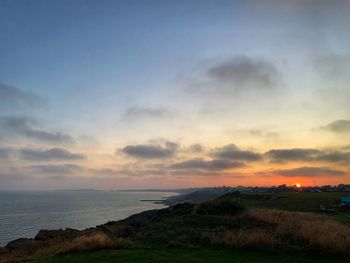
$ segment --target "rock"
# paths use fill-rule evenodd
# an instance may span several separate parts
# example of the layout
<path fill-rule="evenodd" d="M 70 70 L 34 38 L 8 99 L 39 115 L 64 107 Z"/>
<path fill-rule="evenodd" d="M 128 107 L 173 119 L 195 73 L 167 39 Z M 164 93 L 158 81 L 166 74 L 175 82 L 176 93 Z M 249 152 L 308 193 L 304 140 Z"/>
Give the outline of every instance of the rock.
<path fill-rule="evenodd" d="M 104 233 L 104 231 L 102 229 L 94 227 L 89 227 L 91 228 L 87 228 L 81 231 L 81 234 L 84 235 L 89 236 L 97 234 Z"/>
<path fill-rule="evenodd" d="M 5 247 L 6 249 L 11 250 L 21 250 L 26 248 L 32 245 L 35 241 L 31 238 L 20 238 L 9 242 Z"/>
<path fill-rule="evenodd" d="M 65 230 L 61 229 L 57 230 L 40 230 L 34 239 L 37 240 L 42 241 L 53 240 L 51 239 L 60 240 L 70 240 L 75 238 L 81 235 L 83 233 L 79 230 L 78 230 L 70 228 L 66 228 Z"/>
<path fill-rule="evenodd" d="M 97 227 L 100 228 L 105 232 L 108 234 L 119 237 L 126 237 L 130 236 L 135 232 L 132 226 L 128 225 L 128 224 L 113 222 L 109 222 L 105 224 Z"/>

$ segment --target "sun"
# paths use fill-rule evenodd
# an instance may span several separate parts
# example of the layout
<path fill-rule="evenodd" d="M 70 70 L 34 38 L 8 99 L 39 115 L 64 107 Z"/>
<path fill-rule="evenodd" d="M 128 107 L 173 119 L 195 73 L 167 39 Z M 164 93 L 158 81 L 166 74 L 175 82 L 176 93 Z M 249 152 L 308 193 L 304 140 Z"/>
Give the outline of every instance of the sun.
<path fill-rule="evenodd" d="M 301 184 L 299 183 L 297 183 L 295 184 L 297 188 L 301 188 Z"/>

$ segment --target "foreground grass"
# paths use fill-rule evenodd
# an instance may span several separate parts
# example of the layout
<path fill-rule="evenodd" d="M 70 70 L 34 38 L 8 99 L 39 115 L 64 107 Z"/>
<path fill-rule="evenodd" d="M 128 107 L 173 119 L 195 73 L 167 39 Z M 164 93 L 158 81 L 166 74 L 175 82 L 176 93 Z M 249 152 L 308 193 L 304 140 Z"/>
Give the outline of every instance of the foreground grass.
<path fill-rule="evenodd" d="M 342 223 L 350 225 L 350 209 L 343 210 L 338 208 L 339 201 L 341 196 L 346 196 L 350 195 L 350 192 L 325 192 L 319 193 L 297 192 L 285 192 L 283 193 L 269 194 L 263 193 L 259 194 L 254 194 L 254 198 L 249 198 L 242 200 L 242 204 L 247 207 L 256 208 L 281 209 L 280 210 L 294 211 L 309 212 L 320 213 L 319 207 L 321 203 L 322 204 L 326 205 L 327 209 L 333 210 L 330 212 L 324 213 L 327 215 Z M 265 199 L 263 198 L 259 198 L 259 196 L 265 196 L 268 195 L 269 197 Z"/>
<path fill-rule="evenodd" d="M 252 263 L 296 263 L 327 263 L 325 262 L 341 263 L 350 262 L 347 260 L 319 259 L 306 258 L 280 254 L 264 253 L 249 251 L 225 250 L 201 248 L 164 248 L 142 249 L 135 249 L 129 250 L 116 250 L 90 251 L 82 252 L 59 256 L 41 261 L 36 261 L 36 263 L 101 263 L 105 262 L 132 263 L 152 263 L 159 263 L 163 262 L 170 263 L 224 263 L 228 262 L 233 263 L 237 262 Z"/>
<path fill-rule="evenodd" d="M 350 226 L 347 221 L 350 217 L 349 211 L 339 209 L 338 204 L 341 193 L 256 193 L 242 194 L 239 200 L 232 192 L 216 199 L 198 204 L 183 203 L 165 209 L 149 211 L 132 216 L 122 221 L 108 223 L 91 230 L 77 237 L 53 238 L 43 241 L 28 241 L 21 249 L 4 251 L 0 256 L 0 262 L 8 263 L 43 259 L 42 263 L 69 262 L 193 262 L 288 262 L 294 263 L 306 262 L 349 262 L 350 254 Z M 322 214 L 318 211 L 320 204 L 325 204 L 330 211 Z"/>
<path fill-rule="evenodd" d="M 338 206 L 339 202 L 341 196 L 350 195 L 348 192 L 343 193 L 341 192 L 323 192 L 319 193 L 297 192 L 284 192 L 282 193 L 271 194 L 261 193 L 251 194 L 247 194 L 247 197 L 251 195 L 256 198 L 246 198 L 243 202 L 244 206 L 252 207 L 275 208 L 283 210 L 293 211 L 314 212 L 319 212 L 319 204 L 325 204 L 327 208 L 338 210 Z M 269 198 L 259 198 L 259 196 L 266 196 Z"/>

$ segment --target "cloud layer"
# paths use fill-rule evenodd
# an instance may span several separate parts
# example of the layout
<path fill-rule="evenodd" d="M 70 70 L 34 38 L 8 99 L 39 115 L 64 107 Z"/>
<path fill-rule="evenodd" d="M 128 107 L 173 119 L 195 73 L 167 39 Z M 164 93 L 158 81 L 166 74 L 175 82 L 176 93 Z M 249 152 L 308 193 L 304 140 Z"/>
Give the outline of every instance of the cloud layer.
<path fill-rule="evenodd" d="M 74 172 L 79 171 L 83 169 L 81 166 L 74 164 L 47 164 L 43 165 L 36 165 L 30 166 L 30 168 L 34 173 L 53 174 L 70 174 Z"/>
<path fill-rule="evenodd" d="M 33 108 L 42 107 L 46 105 L 46 103 L 42 98 L 37 95 L 27 92 L 22 91 L 14 87 L 6 85 L 0 83 L 0 110 L 13 110 Z"/>
<path fill-rule="evenodd" d="M 273 149 L 265 153 L 265 156 L 269 158 L 273 162 L 279 163 L 280 162 L 291 162 L 295 161 L 314 162 L 322 162 L 320 161 L 329 162 L 350 162 L 350 152 L 347 151 L 331 150 L 305 149 L 301 148 L 293 148 L 291 149 Z"/>
<path fill-rule="evenodd" d="M 172 116 L 172 115 L 168 109 L 162 108 L 139 107 L 131 107 L 126 110 L 124 114 L 124 119 L 131 120 L 143 118 L 168 118 Z"/>
<path fill-rule="evenodd" d="M 323 127 L 321 127 L 321 129 L 326 130 L 337 133 L 349 133 L 350 131 L 350 120 L 337 120 L 330 123 Z"/>
<path fill-rule="evenodd" d="M 247 161 L 257 161 L 261 159 L 262 158 L 261 154 L 250 151 L 248 151 L 240 150 L 236 145 L 232 144 L 219 148 L 214 149 L 211 154 L 214 157 L 218 158 L 234 160 Z"/>
<path fill-rule="evenodd" d="M 123 148 L 122 152 L 130 156 L 143 159 L 157 159 L 168 158 L 173 157 L 176 152 L 178 148 L 178 144 L 171 142 L 167 142 L 164 145 L 150 144 L 129 145 Z"/>
<path fill-rule="evenodd" d="M 26 148 L 20 150 L 20 157 L 25 160 L 32 161 L 68 161 L 83 160 L 87 157 L 83 154 L 71 153 L 70 151 L 60 148 L 52 148 L 47 150 L 39 149 L 34 149 Z"/>
<path fill-rule="evenodd" d="M 193 159 L 177 163 L 174 164 L 170 166 L 170 169 L 179 170 L 190 169 L 211 170 L 213 171 L 218 170 L 226 170 L 236 168 L 241 168 L 245 166 L 245 164 L 241 162 L 232 161 L 220 159 L 216 159 L 208 161 L 201 158 L 196 158 L 198 159 Z"/>
<path fill-rule="evenodd" d="M 213 81 L 219 83 L 222 89 L 229 90 L 238 90 L 255 88 L 260 89 L 274 88 L 279 86 L 281 83 L 281 75 L 272 63 L 262 59 L 257 59 L 249 57 L 243 56 L 237 56 L 219 63 L 208 69 L 207 76 Z"/>
<path fill-rule="evenodd" d="M 74 139 L 70 135 L 59 132 L 51 132 L 40 129 L 36 127 L 38 123 L 35 119 L 25 116 L 4 116 L 0 118 L 0 123 L 1 133 L 6 136 L 14 136 L 12 135 L 22 136 L 32 140 L 44 142 L 49 143 L 66 144 L 70 144 L 74 143 Z"/>
<path fill-rule="evenodd" d="M 344 176 L 347 174 L 343 171 L 325 167 L 300 167 L 298 168 L 288 169 L 278 170 L 274 171 L 274 174 L 281 175 L 289 177 L 319 177 L 340 176 Z"/>

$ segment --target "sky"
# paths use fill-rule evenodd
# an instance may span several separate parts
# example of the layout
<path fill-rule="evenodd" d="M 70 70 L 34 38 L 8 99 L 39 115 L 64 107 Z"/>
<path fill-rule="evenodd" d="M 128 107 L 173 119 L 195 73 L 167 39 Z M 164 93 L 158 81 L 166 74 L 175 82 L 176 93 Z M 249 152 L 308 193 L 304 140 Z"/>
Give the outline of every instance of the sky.
<path fill-rule="evenodd" d="M 91 0 L 0 0 L 0 190 L 37 190 L 91 188 L 102 189 L 179 188 L 230 185 L 264 186 L 287 184 L 315 185 L 350 183 L 350 2 L 345 0 L 306 0 L 184 1 L 132 0 L 127 1 Z"/>

